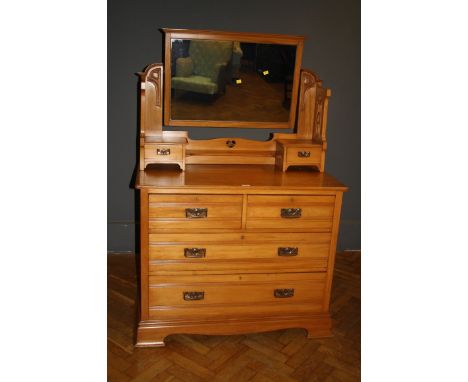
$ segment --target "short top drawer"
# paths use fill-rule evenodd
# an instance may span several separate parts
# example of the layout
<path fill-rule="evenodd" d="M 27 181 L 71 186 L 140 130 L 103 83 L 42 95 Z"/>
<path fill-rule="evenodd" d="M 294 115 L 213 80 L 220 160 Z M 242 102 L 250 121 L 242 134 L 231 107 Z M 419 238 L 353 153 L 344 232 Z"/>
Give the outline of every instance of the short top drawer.
<path fill-rule="evenodd" d="M 178 160 L 182 160 L 183 156 L 183 144 L 166 145 L 168 144 L 145 144 L 145 158 L 152 159 L 158 159 L 158 161 L 162 162 Z"/>
<path fill-rule="evenodd" d="M 318 163 L 321 161 L 321 157 L 322 151 L 321 147 L 288 147 L 286 155 L 288 165 L 289 164 L 305 164 Z"/>
<path fill-rule="evenodd" d="M 247 228 L 293 229 L 327 231 L 331 230 L 333 218 L 335 197 L 327 195 L 294 195 L 290 196 L 284 195 L 271 196 L 261 195 L 250 195 L 248 198 L 247 215 Z"/>
<path fill-rule="evenodd" d="M 149 225 L 150 229 L 167 230 L 176 229 L 211 229 L 215 228 L 224 229 L 237 229 L 241 227 L 242 205 L 242 195 L 171 195 L 153 194 L 149 196 Z"/>

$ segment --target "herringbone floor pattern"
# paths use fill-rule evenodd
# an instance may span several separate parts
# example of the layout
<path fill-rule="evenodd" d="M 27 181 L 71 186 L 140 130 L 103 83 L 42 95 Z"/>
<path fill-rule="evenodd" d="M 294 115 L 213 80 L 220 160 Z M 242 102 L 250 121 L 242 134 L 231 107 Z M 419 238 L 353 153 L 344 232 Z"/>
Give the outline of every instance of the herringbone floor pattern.
<path fill-rule="evenodd" d="M 174 335 L 166 338 L 166 348 L 133 348 L 134 329 L 136 318 L 135 306 L 136 292 L 136 270 L 133 254 L 113 254 L 108 256 L 108 381 L 116 382 L 125 381 L 153 382 L 242 381 L 262 382 L 303 381 L 360 381 L 360 252 L 352 253 L 337 254 L 331 307 L 334 337 L 326 339 L 306 339 L 304 329 L 292 329 L 256 334 L 228 336 Z"/>

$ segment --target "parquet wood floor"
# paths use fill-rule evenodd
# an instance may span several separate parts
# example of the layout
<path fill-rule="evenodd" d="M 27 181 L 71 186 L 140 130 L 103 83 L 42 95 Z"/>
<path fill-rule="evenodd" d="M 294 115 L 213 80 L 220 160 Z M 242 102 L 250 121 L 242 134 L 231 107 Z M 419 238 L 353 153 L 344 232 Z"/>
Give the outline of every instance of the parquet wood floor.
<path fill-rule="evenodd" d="M 337 253 L 331 307 L 334 337 L 326 339 L 306 339 L 304 329 L 292 329 L 256 334 L 229 336 L 173 335 L 166 338 L 166 348 L 133 348 L 136 315 L 136 268 L 134 254 L 108 254 L 108 381 L 117 382 L 124 381 L 152 382 L 243 381 L 259 382 L 318 381 L 360 381 L 360 252 L 355 252 Z"/>

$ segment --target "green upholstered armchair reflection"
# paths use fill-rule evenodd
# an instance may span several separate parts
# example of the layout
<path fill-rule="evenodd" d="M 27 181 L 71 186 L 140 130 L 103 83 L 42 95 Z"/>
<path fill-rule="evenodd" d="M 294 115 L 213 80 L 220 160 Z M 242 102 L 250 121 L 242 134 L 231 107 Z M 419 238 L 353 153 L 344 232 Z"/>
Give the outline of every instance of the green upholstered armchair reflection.
<path fill-rule="evenodd" d="M 171 80 L 171 87 L 175 89 L 211 95 L 220 94 L 224 94 L 226 83 L 232 79 L 238 76 L 242 51 L 238 42 L 224 41 L 198 40 L 190 40 L 189 53 L 188 57 L 178 58 L 176 61 L 176 71 L 175 75 Z"/>

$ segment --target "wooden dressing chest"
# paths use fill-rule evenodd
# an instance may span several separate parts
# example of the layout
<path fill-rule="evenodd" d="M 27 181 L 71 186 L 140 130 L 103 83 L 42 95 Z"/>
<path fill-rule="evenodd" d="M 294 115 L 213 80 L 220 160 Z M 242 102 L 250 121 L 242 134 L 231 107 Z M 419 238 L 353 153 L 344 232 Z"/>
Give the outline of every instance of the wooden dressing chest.
<path fill-rule="evenodd" d="M 346 187 L 324 172 L 327 143 L 326 136 L 328 101 L 331 93 L 314 72 L 300 68 L 304 36 L 165 29 L 165 64 L 150 64 L 140 74 L 140 94 L 139 159 L 136 186 L 140 191 L 140 319 L 137 332 L 137 346 L 163 346 L 165 336 L 176 333 L 197 334 L 234 334 L 292 328 L 306 328 L 310 337 L 330 336 L 331 332 L 329 305 L 342 199 Z M 232 137 L 198 140 L 190 138 L 188 132 L 175 130 L 174 126 L 288 129 L 295 132 L 275 133 L 268 140 L 258 141 Z"/>
<path fill-rule="evenodd" d="M 329 175 L 307 169 L 280 173 L 271 165 L 233 165 L 227 166 L 207 165 L 188 165 L 185 172 L 167 166 L 139 172 L 136 186 L 140 189 L 141 247 L 141 319 L 138 329 L 138 346 L 162 346 L 167 335 L 175 333 L 208 334 L 232 334 L 264 331 L 296 327 L 307 329 L 310 337 L 330 336 L 329 304 L 342 198 L 345 187 Z"/>

